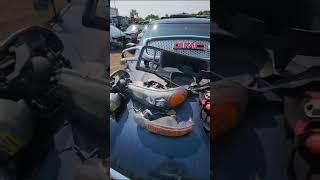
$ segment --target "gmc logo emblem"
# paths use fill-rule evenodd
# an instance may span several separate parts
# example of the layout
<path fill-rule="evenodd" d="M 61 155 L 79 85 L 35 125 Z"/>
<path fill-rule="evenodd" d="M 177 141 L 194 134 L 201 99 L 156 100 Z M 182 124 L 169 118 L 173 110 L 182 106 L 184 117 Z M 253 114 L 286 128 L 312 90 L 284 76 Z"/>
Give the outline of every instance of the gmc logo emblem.
<path fill-rule="evenodd" d="M 186 49 L 195 50 L 199 50 L 203 51 L 204 50 L 204 46 L 203 44 L 195 43 L 181 42 L 183 43 L 174 43 L 172 47 L 174 49 Z"/>

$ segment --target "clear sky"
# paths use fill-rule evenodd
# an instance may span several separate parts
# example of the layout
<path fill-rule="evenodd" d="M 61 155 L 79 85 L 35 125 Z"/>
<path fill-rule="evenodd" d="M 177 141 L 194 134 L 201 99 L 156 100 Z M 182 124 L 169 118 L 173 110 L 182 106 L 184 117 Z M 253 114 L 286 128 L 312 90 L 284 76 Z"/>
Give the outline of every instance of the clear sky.
<path fill-rule="evenodd" d="M 161 1 L 149 0 L 138 1 L 132 0 L 110 0 L 110 6 L 118 8 L 119 12 L 119 15 L 124 16 L 129 16 L 130 10 L 132 9 L 136 9 L 139 14 L 139 16 L 144 18 L 146 16 L 150 14 L 154 14 L 160 16 L 158 17 L 165 16 L 165 14 L 173 14 L 185 12 L 188 13 L 195 13 L 202 10 L 210 10 L 210 0 L 199 0 L 195 1 L 189 0 L 182 1 L 166 0 Z"/>

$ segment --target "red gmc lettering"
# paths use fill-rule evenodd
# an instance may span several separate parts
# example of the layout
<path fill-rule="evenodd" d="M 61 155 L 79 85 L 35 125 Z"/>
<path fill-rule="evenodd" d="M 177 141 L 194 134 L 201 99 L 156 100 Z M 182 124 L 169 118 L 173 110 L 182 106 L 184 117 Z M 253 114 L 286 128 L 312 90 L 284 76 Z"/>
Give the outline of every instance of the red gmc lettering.
<path fill-rule="evenodd" d="M 195 46 L 195 44 L 193 43 L 183 43 L 184 50 L 185 49 L 193 49 Z"/>
<path fill-rule="evenodd" d="M 203 44 L 195 43 L 191 43 L 185 42 L 187 43 L 174 43 L 172 48 L 175 49 L 183 49 L 198 50 L 204 50 L 204 46 Z"/>
<path fill-rule="evenodd" d="M 173 49 L 183 49 L 183 45 L 184 47 L 183 43 L 174 43 L 173 45 Z"/>

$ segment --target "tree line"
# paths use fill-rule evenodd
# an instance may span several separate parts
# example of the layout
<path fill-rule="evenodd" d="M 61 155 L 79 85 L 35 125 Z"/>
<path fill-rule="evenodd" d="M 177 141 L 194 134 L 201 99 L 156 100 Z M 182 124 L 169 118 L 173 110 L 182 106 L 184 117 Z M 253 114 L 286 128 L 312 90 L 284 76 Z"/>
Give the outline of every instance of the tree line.
<path fill-rule="evenodd" d="M 131 9 L 130 14 L 130 18 L 141 19 L 147 20 L 154 19 L 159 19 L 161 18 L 157 15 L 151 14 L 148 15 L 144 18 L 139 17 L 139 12 L 138 14 L 137 10 L 133 9 Z M 197 13 L 192 14 L 190 15 L 201 16 L 210 16 L 210 10 L 203 10 L 205 11 L 200 11 Z M 168 13 L 167 15 L 166 13 L 165 17 L 169 17 Z M 184 14 L 188 14 L 186 13 L 181 13 Z"/>

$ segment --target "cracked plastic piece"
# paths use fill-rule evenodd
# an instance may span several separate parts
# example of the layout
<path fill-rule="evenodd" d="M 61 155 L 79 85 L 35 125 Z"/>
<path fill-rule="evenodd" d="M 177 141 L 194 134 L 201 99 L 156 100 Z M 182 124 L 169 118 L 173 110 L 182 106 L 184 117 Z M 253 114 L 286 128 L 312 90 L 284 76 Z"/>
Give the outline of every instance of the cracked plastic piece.
<path fill-rule="evenodd" d="M 158 108 L 165 109 L 171 109 L 176 107 L 182 104 L 186 100 L 188 93 L 186 89 L 182 87 L 175 88 L 163 89 L 149 88 L 145 86 L 143 82 L 139 81 L 138 82 L 132 83 L 129 84 L 128 87 L 131 92 L 132 96 L 132 98 L 146 105 Z"/>
<path fill-rule="evenodd" d="M 191 132 L 193 128 L 194 124 L 191 120 L 185 121 L 180 122 L 178 123 L 175 115 L 171 115 L 162 117 L 154 120 L 149 119 L 151 115 L 150 111 L 147 110 L 143 112 L 136 112 L 134 115 L 134 120 L 142 127 L 153 133 L 165 136 L 171 136 L 176 137 L 185 135 Z"/>

